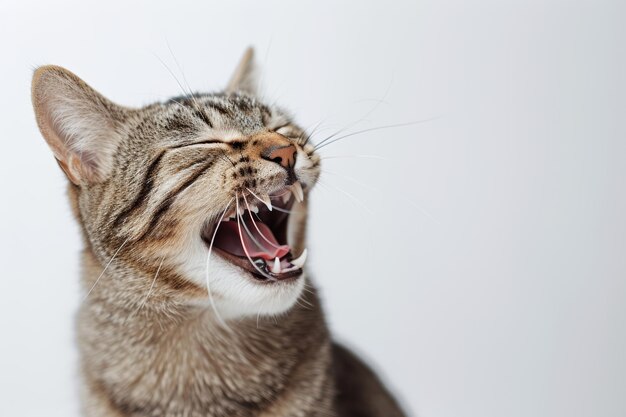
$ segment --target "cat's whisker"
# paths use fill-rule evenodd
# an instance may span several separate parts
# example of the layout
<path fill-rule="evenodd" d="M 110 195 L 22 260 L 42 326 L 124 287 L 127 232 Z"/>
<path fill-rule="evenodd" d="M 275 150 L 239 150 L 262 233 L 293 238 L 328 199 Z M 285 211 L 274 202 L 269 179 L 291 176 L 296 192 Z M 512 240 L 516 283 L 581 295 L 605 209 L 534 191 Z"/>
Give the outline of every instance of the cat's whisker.
<path fill-rule="evenodd" d="M 246 198 L 245 194 L 243 194 L 244 201 L 248 209 L 249 215 L 252 222 L 257 231 L 264 240 L 272 246 L 276 248 L 280 247 L 276 245 L 267 238 L 260 230 L 256 222 L 252 216 L 252 212 Z"/>
<path fill-rule="evenodd" d="M 340 136 L 328 141 L 324 141 L 324 143 L 318 143 L 314 148 L 315 152 L 324 147 L 350 137 L 369 132 L 378 130 L 410 126 L 424 123 L 435 120 L 439 118 L 438 116 L 430 118 L 411 122 L 394 124 L 379 126 L 371 128 L 364 129 L 341 136 Z"/>
<path fill-rule="evenodd" d="M 357 180 L 355 178 L 342 174 L 341 174 L 326 170 L 327 169 L 323 169 L 321 170 L 323 174 L 328 174 L 337 176 L 346 180 L 363 187 L 371 191 L 377 192 L 381 191 L 374 187 Z"/>
<path fill-rule="evenodd" d="M 315 307 L 311 303 L 304 299 L 304 298 L 302 295 L 296 299 L 296 302 L 304 308 L 307 309 L 312 309 Z M 304 303 L 305 304 L 300 304 L 300 303 Z"/>
<path fill-rule="evenodd" d="M 349 125 L 336 131 L 319 142 L 313 146 L 313 149 L 316 150 L 326 143 L 328 141 L 340 134 L 351 128 L 354 125 L 352 124 Z"/>
<path fill-rule="evenodd" d="M 170 54 L 171 55 L 178 70 L 182 76 L 187 89 L 186 88 L 187 93 L 190 98 L 195 101 L 195 98 L 192 92 L 192 90 L 187 80 L 184 72 L 178 61 L 171 48 L 171 46 L 167 40 L 166 41 L 166 45 Z M 185 92 L 184 88 L 183 91 Z"/>
<path fill-rule="evenodd" d="M 190 98 L 193 96 L 188 92 L 186 90 L 175 74 L 163 60 L 155 53 L 154 54 L 155 58 L 157 59 L 174 79 L 176 83 L 177 83 L 183 94 L 186 98 Z"/>
<path fill-rule="evenodd" d="M 276 199 L 286 195 L 290 193 L 292 191 L 288 190 L 285 190 L 283 193 L 279 194 L 270 195 L 270 199 Z"/>
<path fill-rule="evenodd" d="M 295 213 L 297 212 L 293 210 L 287 210 L 279 207 L 275 207 L 274 205 L 273 209 L 278 211 L 281 212 L 290 214 Z"/>
<path fill-rule="evenodd" d="M 134 314 L 138 313 L 144 306 L 148 299 L 154 287 L 156 280 L 161 269 L 164 261 L 164 257 L 162 257 L 159 265 L 157 269 L 154 277 L 146 295 L 135 312 Z"/>
<path fill-rule="evenodd" d="M 182 76 L 188 92 L 187 97 L 191 98 L 191 99 L 194 104 L 194 106 L 198 112 L 202 113 L 204 117 L 207 117 L 205 113 L 192 90 L 188 82 L 185 74 L 182 68 L 172 50 L 170 44 L 166 40 L 166 44 L 171 55 L 179 71 Z"/>
<path fill-rule="evenodd" d="M 364 209 L 371 215 L 374 215 L 374 212 L 363 202 L 350 193 L 339 187 L 333 184 L 323 182 L 320 178 L 319 181 L 318 179 L 320 185 L 328 187 L 329 186 L 333 188 L 337 191 L 340 192 L 346 196 L 355 203 L 359 205 Z"/>
<path fill-rule="evenodd" d="M 272 205 L 271 211 L 272 210 L 276 210 L 280 212 L 291 214 L 291 213 L 295 213 L 296 211 L 289 210 Z M 251 190 L 248 188 L 246 188 L 248 192 L 258 200 L 267 206 L 267 202 L 262 199 L 258 196 Z M 286 194 L 279 194 L 281 195 L 274 196 L 270 196 L 269 198 L 278 197 L 285 195 Z M 285 193 L 289 192 L 290 191 L 286 191 Z"/>
<path fill-rule="evenodd" d="M 323 146 L 327 142 L 333 138 L 337 135 L 342 133 L 350 129 L 365 120 L 379 107 L 381 103 L 383 103 L 387 96 L 391 88 L 392 83 L 394 79 L 392 79 L 387 87 L 387 88 L 381 99 L 377 101 L 375 105 L 358 120 L 337 131 L 331 135 L 327 137 L 314 146 L 315 151 L 316 150 Z"/>
<path fill-rule="evenodd" d="M 328 174 L 335 175 L 369 190 L 382 196 L 382 193 L 380 189 L 376 187 L 366 184 L 355 179 L 349 176 L 337 173 L 331 172 L 327 170 L 322 170 L 323 174 Z M 407 198 L 403 194 L 395 193 L 393 197 L 398 198 L 403 201 L 402 202 L 407 204 L 413 208 L 419 211 L 424 215 L 434 221 L 438 223 L 440 222 L 427 210 L 423 207 L 412 201 Z"/>
<path fill-rule="evenodd" d="M 238 196 L 237 194 L 235 199 L 236 203 L 236 213 L 238 228 L 239 235 L 243 250 L 250 263 L 260 274 L 269 279 L 273 280 L 274 278 L 268 275 L 263 271 L 255 264 L 250 256 L 247 248 L 244 242 L 241 226 L 241 224 L 243 221 L 242 216 L 239 212 L 239 205 Z"/>
<path fill-rule="evenodd" d="M 267 206 L 270 211 L 274 208 L 271 203 L 271 198 L 266 193 L 267 200 L 264 199 L 259 196 L 251 190 L 248 188 L 246 188 L 249 193 L 262 203 Z"/>
<path fill-rule="evenodd" d="M 377 159 L 382 160 L 389 161 L 389 158 L 384 157 L 376 155 L 332 155 L 330 156 L 321 156 L 320 159 L 325 160 L 335 159 L 348 158 L 358 158 Z"/>
<path fill-rule="evenodd" d="M 308 128 L 304 130 L 302 135 L 297 139 L 296 143 L 301 146 L 304 147 L 318 130 L 322 124 L 325 120 L 326 119 L 322 119 L 314 125 L 310 132 L 306 132 L 309 130 Z"/>
<path fill-rule="evenodd" d="M 243 219 L 243 214 L 241 214 L 242 223 L 247 235 L 251 238 L 258 247 L 263 247 L 263 246 L 254 236 L 246 224 L 244 217 Z"/>
<path fill-rule="evenodd" d="M 224 153 L 220 154 L 218 154 L 227 160 L 232 166 L 236 168 L 236 165 L 234 161 L 232 161 L 228 155 Z"/>
<path fill-rule="evenodd" d="M 185 88 L 174 73 L 169 67 L 158 55 L 154 54 L 155 56 L 161 63 L 174 79 L 183 93 L 183 96 L 192 101 L 192 106 L 204 119 L 207 115 L 205 114 L 188 84 L 185 76 L 168 43 L 168 48 L 174 60 L 176 65 L 181 73 L 186 84 L 187 84 L 187 88 Z"/>
<path fill-rule="evenodd" d="M 131 236 L 128 236 L 116 251 L 108 262 L 103 270 L 94 283 L 85 296 L 84 295 L 83 301 L 87 299 L 90 294 L 96 286 L 101 278 L 114 260 L 121 250 L 131 238 Z"/>
<path fill-rule="evenodd" d="M 216 235 L 219 227 L 227 211 L 231 205 L 233 201 L 232 197 L 226 206 L 216 224 L 215 229 L 212 236 L 210 241 L 206 264 L 206 280 L 207 290 L 209 301 L 216 316 L 218 320 L 225 328 L 229 329 L 228 325 L 225 322 L 222 318 L 215 304 L 213 296 L 210 285 L 210 263 L 212 251 Z"/>

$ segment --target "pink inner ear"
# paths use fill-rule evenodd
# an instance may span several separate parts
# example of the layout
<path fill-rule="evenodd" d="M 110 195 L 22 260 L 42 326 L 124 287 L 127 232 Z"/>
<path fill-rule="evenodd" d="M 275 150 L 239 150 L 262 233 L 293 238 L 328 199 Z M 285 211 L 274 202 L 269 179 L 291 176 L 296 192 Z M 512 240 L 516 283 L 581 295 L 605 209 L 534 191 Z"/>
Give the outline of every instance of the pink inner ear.
<path fill-rule="evenodd" d="M 85 177 L 95 180 L 99 180 L 101 175 L 99 168 L 99 162 L 96 153 L 87 150 L 76 152 L 76 156 L 80 163 L 81 171 Z"/>
<path fill-rule="evenodd" d="M 70 181 L 79 186 L 84 180 L 89 181 L 97 181 L 101 179 L 101 175 L 98 171 L 97 161 L 94 153 L 88 152 L 83 152 L 79 153 L 70 153 L 66 161 L 59 158 L 56 159 L 62 169 L 65 173 Z"/>
<path fill-rule="evenodd" d="M 115 127 L 124 116 L 124 109 L 107 100 L 72 73 L 60 67 L 52 66 L 44 66 L 36 70 L 33 77 L 32 94 L 34 108 L 40 130 L 69 179 L 76 184 L 102 181 L 107 175 L 108 159 L 113 157 L 117 145 Z"/>
<path fill-rule="evenodd" d="M 71 182 L 77 185 L 81 184 L 80 183 L 80 179 L 75 173 L 75 168 L 70 168 L 66 162 L 59 159 L 56 159 L 59 165 L 66 175 Z M 70 164 L 72 163 L 71 159 L 70 161 L 69 160 Z"/>

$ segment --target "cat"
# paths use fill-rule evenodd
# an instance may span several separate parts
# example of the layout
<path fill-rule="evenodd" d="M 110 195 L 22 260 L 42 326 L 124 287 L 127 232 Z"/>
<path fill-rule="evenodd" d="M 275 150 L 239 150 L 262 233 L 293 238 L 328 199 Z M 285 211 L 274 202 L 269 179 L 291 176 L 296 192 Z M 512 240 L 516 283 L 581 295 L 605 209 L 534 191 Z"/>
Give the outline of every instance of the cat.
<path fill-rule="evenodd" d="M 44 66 L 35 70 L 32 83 L 32 100 L 38 127 L 68 180 L 68 198 L 83 235 L 82 270 L 83 301 L 77 316 L 77 339 L 80 354 L 82 413 L 90 417 L 165 416 L 308 416 L 405 416 L 397 402 L 372 371 L 353 353 L 332 341 L 315 287 L 304 270 L 308 197 L 319 176 L 321 160 L 307 133 L 285 112 L 258 99 L 252 49 L 245 53 L 224 91 L 216 94 L 188 94 L 136 109 L 113 104 L 64 67 Z"/>

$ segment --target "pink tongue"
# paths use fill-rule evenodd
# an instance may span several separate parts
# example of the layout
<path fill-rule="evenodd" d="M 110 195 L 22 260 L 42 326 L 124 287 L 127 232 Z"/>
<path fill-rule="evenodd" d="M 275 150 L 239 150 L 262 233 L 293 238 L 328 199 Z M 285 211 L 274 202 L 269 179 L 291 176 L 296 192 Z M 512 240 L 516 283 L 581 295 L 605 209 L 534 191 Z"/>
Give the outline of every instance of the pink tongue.
<path fill-rule="evenodd" d="M 221 222 L 218 226 L 218 229 L 214 244 L 217 247 L 234 255 L 241 257 L 246 257 L 246 254 L 252 258 L 262 258 L 266 260 L 271 260 L 282 257 L 288 253 L 290 249 L 288 245 L 279 245 L 270 228 L 260 221 L 256 221 L 256 228 L 252 220 L 248 219 L 240 227 L 236 221 Z M 242 245 L 240 235 L 243 239 L 243 243 L 245 246 L 245 251 Z M 241 229 L 241 236 L 239 230 L 239 226 Z M 249 232 L 253 236 L 250 238 Z"/>

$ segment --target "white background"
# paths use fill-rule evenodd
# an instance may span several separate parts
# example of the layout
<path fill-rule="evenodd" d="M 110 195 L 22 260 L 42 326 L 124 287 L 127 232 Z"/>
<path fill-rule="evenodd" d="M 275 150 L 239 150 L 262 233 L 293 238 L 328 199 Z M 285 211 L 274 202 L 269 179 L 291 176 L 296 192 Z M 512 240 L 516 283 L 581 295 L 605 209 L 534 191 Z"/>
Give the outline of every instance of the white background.
<path fill-rule="evenodd" d="M 324 120 L 320 137 L 350 125 L 348 132 L 389 124 L 428 120 L 416 125 L 361 134 L 322 149 L 325 156 L 352 156 L 325 160 L 323 184 L 313 195 L 309 266 L 321 288 L 333 332 L 371 361 L 414 415 L 426 417 L 626 416 L 626 58 L 625 8 L 623 1 L 577 1 L 249 2 L 225 1 L 59 2 L 0 2 L 0 113 L 1 151 L 0 257 L 0 416 L 77 416 L 76 355 L 73 340 L 73 314 L 79 302 L 78 273 L 79 236 L 65 197 L 65 180 L 37 130 L 30 105 L 29 86 L 33 66 L 50 63 L 66 66 L 116 102 L 138 106 L 182 92 L 161 61 L 179 75 L 174 55 L 192 89 L 211 91 L 222 87 L 245 46 L 257 47 L 265 96 L 292 110 L 304 127 Z"/>

